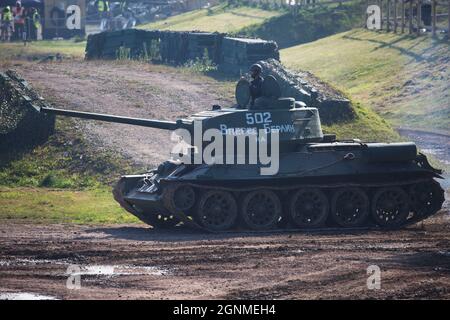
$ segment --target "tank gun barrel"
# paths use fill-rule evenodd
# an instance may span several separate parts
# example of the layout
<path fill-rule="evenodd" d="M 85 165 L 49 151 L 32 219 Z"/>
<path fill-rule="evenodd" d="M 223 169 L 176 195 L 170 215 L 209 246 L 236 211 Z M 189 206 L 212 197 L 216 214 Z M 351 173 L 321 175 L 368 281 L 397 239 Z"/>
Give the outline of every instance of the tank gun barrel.
<path fill-rule="evenodd" d="M 60 109 L 43 107 L 39 110 L 44 113 L 79 118 L 96 120 L 108 122 L 128 124 L 133 125 L 156 128 L 166 130 L 174 130 L 178 128 L 177 122 L 169 121 L 136 118 L 119 116 L 95 113 L 76 111 Z"/>

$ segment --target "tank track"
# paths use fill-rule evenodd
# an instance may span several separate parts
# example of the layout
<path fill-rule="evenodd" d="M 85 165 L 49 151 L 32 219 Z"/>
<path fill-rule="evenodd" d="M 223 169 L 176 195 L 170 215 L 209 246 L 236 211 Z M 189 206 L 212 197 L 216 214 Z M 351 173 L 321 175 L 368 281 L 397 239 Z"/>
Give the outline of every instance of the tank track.
<path fill-rule="evenodd" d="M 256 233 L 300 231 L 304 232 L 378 230 L 389 230 L 403 228 L 424 220 L 440 210 L 444 201 L 444 191 L 434 179 L 428 178 L 389 183 L 354 183 L 294 185 L 288 186 L 259 186 L 244 188 L 232 188 L 221 186 L 207 186 L 194 183 L 166 182 L 163 186 L 162 196 L 165 209 L 169 214 L 172 223 L 165 223 L 160 220 L 148 219 L 153 214 L 140 212 L 123 200 L 124 183 L 122 179 L 113 190 L 114 197 L 126 210 L 138 217 L 142 221 L 155 227 L 173 227 L 179 222 L 191 229 L 215 233 L 248 232 Z M 295 215 L 290 212 L 296 212 L 293 198 L 300 196 L 313 199 L 318 203 L 325 202 L 324 209 L 315 211 L 326 212 L 325 218 L 317 218 L 318 224 L 311 226 L 307 224 L 296 223 Z M 229 218 L 233 223 L 223 230 L 214 227 L 213 219 L 206 219 L 207 213 L 218 209 L 210 205 L 209 200 L 215 198 L 226 203 L 225 207 L 232 212 L 236 212 L 237 218 Z M 182 210 L 177 208 L 177 190 L 183 187 L 192 189 L 195 194 L 195 204 L 190 205 L 188 209 Z M 244 212 L 251 212 L 250 207 L 262 212 L 271 211 L 280 212 L 276 222 L 263 223 L 259 226 L 249 214 Z M 351 215 L 338 214 L 347 210 Z M 359 208 L 355 207 L 352 203 L 360 204 Z M 395 217 L 391 223 L 388 217 Z M 226 219 L 222 217 L 223 222 L 226 226 Z M 315 219 L 306 219 L 310 222 Z M 264 211 L 264 207 L 270 208 Z"/>

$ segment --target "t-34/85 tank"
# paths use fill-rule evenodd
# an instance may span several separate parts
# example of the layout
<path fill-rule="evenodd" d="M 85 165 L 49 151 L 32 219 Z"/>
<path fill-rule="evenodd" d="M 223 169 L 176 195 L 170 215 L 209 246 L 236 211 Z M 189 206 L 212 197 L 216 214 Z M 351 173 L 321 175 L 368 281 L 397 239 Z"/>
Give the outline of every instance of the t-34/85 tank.
<path fill-rule="evenodd" d="M 151 127 L 167 130 L 183 129 L 194 148 L 186 148 L 185 158 L 168 160 L 152 171 L 139 175 L 123 176 L 114 189 L 114 197 L 122 207 L 143 221 L 155 227 L 169 227 L 182 223 L 189 226 L 215 231 L 237 229 L 265 230 L 284 227 L 289 228 L 310 229 L 322 227 L 355 228 L 398 228 L 425 219 L 439 210 L 444 200 L 443 190 L 433 178 L 440 178 L 441 171 L 431 167 L 425 156 L 417 151 L 415 143 L 363 143 L 358 140 L 336 141 L 335 136 L 322 134 L 318 110 L 290 98 L 280 98 L 279 88 L 274 78 L 269 76 L 263 83 L 263 95 L 250 107 L 249 83 L 242 79 L 236 87 L 237 105 L 229 108 L 214 106 L 211 111 L 204 111 L 174 122 L 131 118 L 48 108 L 42 108 L 40 112 L 83 118 Z M 229 136 L 237 141 L 239 136 L 249 136 L 244 148 L 234 152 L 231 157 L 221 161 L 219 155 L 229 153 L 226 147 L 216 149 L 211 160 L 202 159 L 200 150 L 207 150 L 215 140 L 210 137 L 218 132 L 229 147 Z M 277 168 L 270 174 L 262 174 L 262 169 L 268 166 L 261 161 L 250 161 L 250 155 L 256 151 L 250 148 L 250 140 L 258 142 L 257 148 L 262 151 L 262 141 L 271 141 L 270 148 L 271 157 L 278 160 Z M 204 142 L 208 129 L 216 129 L 209 132 L 210 141 Z"/>

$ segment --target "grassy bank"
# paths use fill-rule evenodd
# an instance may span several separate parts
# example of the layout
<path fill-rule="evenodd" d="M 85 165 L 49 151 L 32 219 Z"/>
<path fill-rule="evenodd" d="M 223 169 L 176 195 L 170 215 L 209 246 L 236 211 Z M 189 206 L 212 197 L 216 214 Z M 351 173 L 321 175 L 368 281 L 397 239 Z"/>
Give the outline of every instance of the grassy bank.
<path fill-rule="evenodd" d="M 132 172 L 137 169 L 132 167 L 130 163 L 112 152 L 99 152 L 89 147 L 75 128 L 72 119 L 57 119 L 56 133 L 44 144 L 31 149 L 22 149 L 0 156 L 0 220 L 15 220 L 42 223 L 129 223 L 139 221 L 119 206 L 114 200 L 111 193 L 111 185 L 118 179 L 121 174 Z"/>
<path fill-rule="evenodd" d="M 138 219 L 124 211 L 113 201 L 109 188 L 104 187 L 93 190 L 67 190 L 43 188 L 32 188 L 18 187 L 12 188 L 0 186 L 0 220 L 8 220 L 23 221 L 39 223 L 76 223 L 87 224 L 110 223 L 137 223 Z"/>
<path fill-rule="evenodd" d="M 83 58 L 87 41 L 61 40 L 54 41 L 50 40 L 43 41 L 37 41 L 28 43 L 25 47 L 22 42 L 6 43 L 0 43 L 0 60 L 6 61 L 9 60 L 22 58 L 31 60 L 36 59 L 40 59 L 43 57 L 50 55 L 54 55 L 58 53 L 62 55 L 66 58 Z"/>
<path fill-rule="evenodd" d="M 449 132 L 450 124 L 450 52 L 448 43 L 437 41 L 427 37 L 413 37 L 385 33 L 371 32 L 360 29 L 355 29 L 306 44 L 295 46 L 281 51 L 281 58 L 284 64 L 293 69 L 297 68 L 308 70 L 342 90 L 346 92 L 354 99 L 373 109 L 395 126 L 418 128 L 425 130 Z"/>
<path fill-rule="evenodd" d="M 359 139 L 365 142 L 386 142 L 399 141 L 400 137 L 398 134 L 387 121 L 382 118 L 369 108 L 357 102 L 352 103 L 355 113 L 355 118 L 351 121 L 341 122 L 330 125 L 322 125 L 324 133 L 331 133 L 336 134 L 337 138 L 342 140 L 349 139 Z"/>
<path fill-rule="evenodd" d="M 281 48 L 284 48 L 302 43 L 306 43 L 334 34 L 351 29 L 362 24 L 361 14 L 362 9 L 360 0 L 353 2 L 332 6 L 321 6 L 305 8 L 300 8 L 297 12 L 292 10 L 273 17 L 259 24 L 254 24 L 241 29 L 238 34 L 243 36 L 258 37 L 264 39 L 276 41 Z"/>
<path fill-rule="evenodd" d="M 247 26 L 264 22 L 266 19 L 280 15 L 282 12 L 264 10 L 259 8 L 245 7 L 229 7 L 225 4 L 221 4 L 208 9 L 201 9 L 173 16 L 166 19 L 139 26 L 139 28 L 146 29 L 172 30 L 177 31 L 191 31 L 195 30 L 211 32 L 235 32 Z"/>
<path fill-rule="evenodd" d="M 31 149 L 25 147 L 0 155 L 0 185 L 6 186 L 63 188 L 82 189 L 96 189 L 106 185 L 111 185 L 123 174 L 132 172 L 136 170 L 129 161 L 122 158 L 114 152 L 92 150 L 79 131 L 75 128 L 73 120 L 65 118 L 58 118 L 56 122 L 55 134 L 51 136 L 47 142 Z"/>

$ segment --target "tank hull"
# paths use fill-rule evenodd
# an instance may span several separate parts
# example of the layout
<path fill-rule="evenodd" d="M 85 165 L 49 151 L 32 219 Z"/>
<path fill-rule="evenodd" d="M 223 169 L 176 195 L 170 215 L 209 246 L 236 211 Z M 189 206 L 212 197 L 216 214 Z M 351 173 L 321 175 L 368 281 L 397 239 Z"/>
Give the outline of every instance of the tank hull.
<path fill-rule="evenodd" d="M 415 145 L 410 143 L 396 144 L 365 144 L 351 143 L 327 143 L 306 144 L 294 152 L 280 154 L 278 174 L 271 176 L 260 175 L 261 166 L 255 165 L 190 165 L 168 162 L 156 170 L 142 175 L 122 177 L 114 190 L 114 197 L 125 209 L 150 225 L 160 227 L 182 223 L 190 227 L 213 231 L 223 231 L 241 229 L 263 230 L 282 228 L 308 229 L 327 228 L 384 228 L 389 229 L 403 227 L 424 219 L 436 213 L 441 207 L 444 200 L 443 191 L 434 179 L 440 177 L 440 171 L 430 166 L 425 156 L 416 152 Z M 225 210 L 233 212 L 230 222 L 219 225 L 209 225 L 205 219 L 214 208 L 211 203 L 217 196 L 225 205 Z M 258 201 L 265 203 L 267 217 L 272 210 L 278 217 L 270 223 L 242 223 L 242 220 L 252 220 L 263 208 L 258 207 Z M 349 207 L 346 203 L 357 203 L 360 207 Z M 305 218 L 308 214 L 321 219 Z"/>

